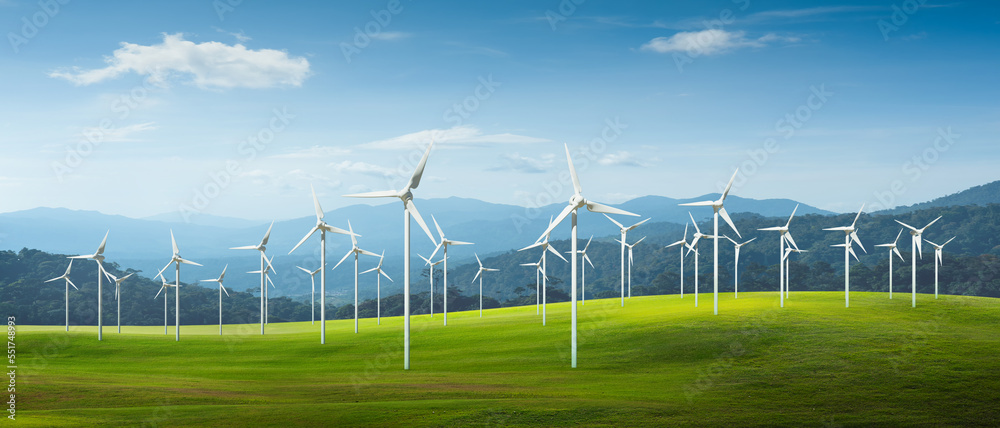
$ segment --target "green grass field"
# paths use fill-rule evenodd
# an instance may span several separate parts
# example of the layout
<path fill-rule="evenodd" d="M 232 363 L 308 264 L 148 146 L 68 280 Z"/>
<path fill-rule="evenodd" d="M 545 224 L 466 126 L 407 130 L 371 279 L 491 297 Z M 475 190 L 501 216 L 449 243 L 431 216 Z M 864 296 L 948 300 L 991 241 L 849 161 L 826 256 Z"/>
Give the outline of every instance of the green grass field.
<path fill-rule="evenodd" d="M 748 426 L 753 425 L 820 426 L 1000 426 L 1000 300 L 986 298 L 918 295 L 918 308 L 910 308 L 910 294 L 851 293 L 852 308 L 844 308 L 843 292 L 793 292 L 784 309 L 778 307 L 778 293 L 720 294 L 720 315 L 713 316 L 711 294 L 701 294 L 699 309 L 694 307 L 694 295 L 634 297 L 622 308 L 618 299 L 592 300 L 580 307 L 579 369 L 569 368 L 569 303 L 548 305 L 548 325 L 543 327 L 534 306 L 491 310 L 450 314 L 447 328 L 439 314 L 412 317 L 411 371 L 402 370 L 402 318 L 361 319 L 359 334 L 353 334 L 353 319 L 328 322 L 327 345 L 319 345 L 319 326 L 306 323 L 271 324 L 266 336 L 259 336 L 259 325 L 226 325 L 220 338 L 217 326 L 182 326 L 179 344 L 160 327 L 105 327 L 104 342 L 97 342 L 96 327 L 72 327 L 68 335 L 61 326 L 19 326 L 17 332 L 18 368 L 17 423 L 26 426 L 141 425 L 197 426 L 326 425 L 335 426 L 672 425 Z"/>

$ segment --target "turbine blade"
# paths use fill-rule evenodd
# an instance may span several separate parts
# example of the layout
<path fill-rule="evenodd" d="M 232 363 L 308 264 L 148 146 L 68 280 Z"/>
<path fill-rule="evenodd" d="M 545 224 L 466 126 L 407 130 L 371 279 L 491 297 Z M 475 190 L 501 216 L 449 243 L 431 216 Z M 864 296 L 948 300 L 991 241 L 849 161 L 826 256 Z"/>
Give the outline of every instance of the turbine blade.
<path fill-rule="evenodd" d="M 738 237 L 742 238 L 741 234 L 740 233 L 734 224 L 724 207 L 723 207 L 719 209 L 719 213 L 721 216 L 730 227 L 735 231 L 738 236 Z"/>
<path fill-rule="evenodd" d="M 557 217 L 554 221 L 550 222 L 548 227 L 542 234 L 537 241 L 541 241 L 542 239 L 547 237 L 555 227 L 561 223 L 575 208 L 575 207 L 571 205 L 567 205 Z"/>
<path fill-rule="evenodd" d="M 186 264 L 198 266 L 202 266 L 201 264 L 191 261 L 181 258 L 177 258 L 177 261 L 181 263 Z"/>
<path fill-rule="evenodd" d="M 445 238 L 443 232 L 438 223 L 435 217 L 432 213 L 432 221 L 434 224 L 438 233 L 439 233 L 440 240 L 443 242 Z"/>
<path fill-rule="evenodd" d="M 790 224 L 791 220 L 793 219 L 799 205 L 798 203 L 793 210 L 793 211 L 785 225 L 786 229 Z"/>
<path fill-rule="evenodd" d="M 900 260 L 905 262 L 905 260 L 899 251 L 896 247 L 893 247 L 892 250 L 898 256 Z"/>
<path fill-rule="evenodd" d="M 161 286 L 161 288 L 156 295 L 155 297 L 154 295 L 154 301 L 160 294 L 160 293 L 164 291 L 165 289 L 165 285 L 163 286 Z"/>
<path fill-rule="evenodd" d="M 735 179 L 738 173 L 738 168 L 737 168 L 727 185 L 722 195 L 720 200 L 724 201 L 728 195 L 731 189 Z"/>
<path fill-rule="evenodd" d="M 299 266 L 295 266 L 299 269 L 305 272 L 306 273 L 311 275 L 311 271 Z"/>
<path fill-rule="evenodd" d="M 942 216 L 940 216 L 934 220 L 926 225 L 925 227 L 921 229 L 921 232 L 929 227 L 942 218 Z"/>
<path fill-rule="evenodd" d="M 915 232 L 919 232 L 917 229 L 909 225 L 898 220 L 893 220 L 905 227 Z"/>
<path fill-rule="evenodd" d="M 273 220 L 260 244 L 260 246 L 265 246 L 269 240 L 269 236 L 273 227 L 274 222 Z"/>
<path fill-rule="evenodd" d="M 416 189 L 419 185 L 421 178 L 432 148 L 434 144 L 433 138 L 417 166 L 406 187 L 408 189 Z"/>
<path fill-rule="evenodd" d="M 79 290 L 79 289 L 68 277 L 64 279 L 74 288 L 74 289 Z"/>
<path fill-rule="evenodd" d="M 542 241 L 544 242 L 537 242 L 533 244 L 523 248 L 522 248 L 517 251 L 523 251 L 540 246 L 548 244 L 547 243 L 547 241 Z"/>
<path fill-rule="evenodd" d="M 316 215 L 318 221 L 321 221 L 324 217 L 325 213 L 323 211 L 313 186 L 310 185 L 314 203 L 314 207 Z"/>
<path fill-rule="evenodd" d="M 373 268 L 360 272 L 360 274 L 365 274 L 370 272 L 375 271 L 379 268 L 378 267 L 374 267 L 376 268 Z"/>
<path fill-rule="evenodd" d="M 739 244 L 726 235 L 723 235 L 723 236 L 735 245 L 737 246 L 738 249 Z"/>
<path fill-rule="evenodd" d="M 694 226 L 696 230 L 696 234 L 700 234 L 700 230 L 693 218 L 693 216 L 689 211 L 689 216 L 691 219 Z"/>
<path fill-rule="evenodd" d="M 263 252 L 262 251 L 261 255 L 264 259 L 266 263 L 268 269 L 272 270 L 271 271 L 276 273 L 276 268 L 275 270 L 271 262 L 272 261 L 274 257 L 273 256 L 269 259 L 265 256 Z"/>
<path fill-rule="evenodd" d="M 620 223 L 612 218 L 606 214 L 604 214 L 604 216 L 614 223 L 617 226 L 621 229 L 625 229 L 625 227 Z"/>
<path fill-rule="evenodd" d="M 865 205 L 864 203 L 855 218 L 854 221 L 851 226 L 853 227 L 856 223 L 860 216 L 863 211 Z"/>
<path fill-rule="evenodd" d="M 633 213 L 596 202 L 591 201 L 587 201 L 586 205 L 589 211 L 593 212 L 604 213 L 633 216 L 640 216 L 637 214 Z"/>
<path fill-rule="evenodd" d="M 769 227 L 767 228 L 762 228 L 756 229 L 759 231 L 780 231 L 784 228 L 782 227 Z"/>
<path fill-rule="evenodd" d="M 110 230 L 108 230 L 99 247 L 95 255 L 99 255 L 103 253 L 104 252 L 107 240 Z"/>
<path fill-rule="evenodd" d="M 367 250 L 359 249 L 360 254 L 377 257 L 379 257 L 379 254 L 368 251 Z"/>
<path fill-rule="evenodd" d="M 575 193 L 578 194 L 582 193 L 582 188 L 569 151 L 568 149 L 568 145 L 564 144 L 565 151 L 573 185 Z"/>
<path fill-rule="evenodd" d="M 385 272 L 380 269 L 378 272 L 383 276 L 389 280 L 391 281 L 389 282 L 394 282 Z"/>
<path fill-rule="evenodd" d="M 353 254 L 353 249 L 346 254 L 344 256 L 331 270 L 334 270 L 351 255 Z"/>
<path fill-rule="evenodd" d="M 419 254 L 417 254 L 418 256 L 419 257 L 425 261 L 425 263 L 429 265 L 432 264 L 431 260 L 428 258 L 426 258 Z"/>
<path fill-rule="evenodd" d="M 171 260 L 168 264 L 161 269 L 156 276 L 161 276 L 162 278 L 162 274 L 173 262 L 173 260 Z"/>
<path fill-rule="evenodd" d="M 568 260 L 557 251 L 550 245 L 546 247 L 548 251 L 549 251 L 557 256 L 564 261 L 568 263 Z"/>
<path fill-rule="evenodd" d="M 957 237 L 953 237 L 951 238 L 943 244 L 941 245 L 942 247 L 946 245 L 956 238 Z"/>
<path fill-rule="evenodd" d="M 757 239 L 757 237 L 755 237 L 741 244 L 741 246 L 748 244 L 753 241 Z"/>
<path fill-rule="evenodd" d="M 318 230 L 318 226 L 314 226 L 289 252 L 289 255 L 302 245 L 309 238 Z"/>
<path fill-rule="evenodd" d="M 173 254 L 175 255 L 179 253 L 179 250 L 176 241 L 172 232 L 172 230 L 170 230 Z"/>
<path fill-rule="evenodd" d="M 913 237 L 916 241 L 916 244 L 919 257 L 922 259 L 922 244 L 923 238 L 919 235 Z"/>
<path fill-rule="evenodd" d="M 459 241 L 449 240 L 449 245 L 473 245 L 475 244 L 471 242 Z"/>
<path fill-rule="evenodd" d="M 678 205 L 680 206 L 714 206 L 715 202 L 716 201 L 701 201 L 700 202 L 682 203 Z"/>
<path fill-rule="evenodd" d="M 588 249 L 593 237 L 593 234 L 588 240 L 586 245 L 585 246 L 583 250 L 584 254 L 586 253 L 587 249 Z"/>
<path fill-rule="evenodd" d="M 852 241 L 856 242 L 862 249 L 866 254 L 868 252 L 867 251 L 860 240 L 856 232 L 857 231 L 855 231 L 850 234 Z"/>
<path fill-rule="evenodd" d="M 259 248 L 256 246 L 241 246 L 239 247 L 232 247 L 229 249 L 234 250 L 255 250 Z"/>
<path fill-rule="evenodd" d="M 426 223 L 424 221 L 418 211 L 412 199 L 407 201 L 406 202 L 406 208 L 411 214 L 428 237 L 434 245 L 438 242 L 434 239 L 432 234 Z"/>
<path fill-rule="evenodd" d="M 431 254 L 429 258 L 429 259 L 424 259 L 429 263 L 430 263 L 430 259 L 433 259 L 436 254 L 445 244 L 443 240 L 439 243 L 438 243 L 434 250 Z"/>
<path fill-rule="evenodd" d="M 632 244 L 632 246 L 634 246 L 638 244 L 643 241 L 646 237 L 644 235 L 643 237 L 639 239 L 639 240 Z"/>
<path fill-rule="evenodd" d="M 394 197 L 400 197 L 400 192 L 393 190 L 387 190 L 383 191 L 376 191 L 353 194 L 343 195 L 343 197 L 366 198 Z"/>
<path fill-rule="evenodd" d="M 900 230 L 897 235 L 897 236 L 893 242 L 893 243 L 894 248 L 899 239 L 903 230 L 904 229 L 900 229 Z"/>
<path fill-rule="evenodd" d="M 220 282 L 220 288 L 226 295 L 228 297 L 230 296 L 228 292 L 222 284 Z"/>
<path fill-rule="evenodd" d="M 795 242 L 791 234 L 786 232 L 786 234 L 784 235 L 787 241 L 797 250 L 799 249 L 799 248 Z"/>
<path fill-rule="evenodd" d="M 858 257 L 851 246 L 848 246 L 847 248 L 849 252 L 856 260 L 856 261 L 860 261 Z"/>

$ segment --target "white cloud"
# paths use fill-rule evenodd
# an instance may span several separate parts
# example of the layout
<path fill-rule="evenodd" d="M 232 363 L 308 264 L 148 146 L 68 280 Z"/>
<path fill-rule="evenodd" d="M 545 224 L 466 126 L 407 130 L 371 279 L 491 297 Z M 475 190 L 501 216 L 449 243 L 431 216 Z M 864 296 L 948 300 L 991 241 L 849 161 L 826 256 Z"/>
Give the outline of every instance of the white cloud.
<path fill-rule="evenodd" d="M 626 151 L 620 151 L 615 153 L 610 153 L 601 157 L 598 161 L 599 164 L 607 166 L 611 166 L 618 165 L 622 166 L 643 167 L 651 166 L 650 164 L 641 160 L 631 153 Z"/>
<path fill-rule="evenodd" d="M 437 129 L 425 130 L 383 140 L 379 140 L 362 144 L 361 147 L 373 149 L 400 149 L 423 148 L 433 140 L 438 147 L 449 146 L 465 146 L 499 144 L 523 144 L 547 142 L 551 140 L 506 133 L 484 135 L 481 130 L 474 126 L 465 125 L 446 129 Z"/>
<path fill-rule="evenodd" d="M 108 129 L 97 127 L 84 127 L 81 132 L 84 136 L 90 137 L 97 136 L 104 142 L 128 142 L 141 141 L 133 137 L 133 135 L 144 131 L 154 130 L 158 128 L 154 122 L 143 123 Z"/>
<path fill-rule="evenodd" d="M 230 32 L 222 29 L 218 27 L 213 27 L 216 31 L 220 33 L 227 34 L 234 37 L 238 41 L 242 43 L 252 40 L 252 38 L 246 35 L 243 30 L 236 32 Z"/>
<path fill-rule="evenodd" d="M 368 163 L 359 161 L 355 162 L 349 161 L 342 161 L 342 162 L 330 164 L 330 165 L 336 172 L 343 173 L 354 173 L 380 177 L 384 177 L 397 175 L 397 172 L 391 169 Z"/>
<path fill-rule="evenodd" d="M 376 34 L 370 35 L 370 38 L 375 40 L 388 41 L 400 40 L 411 37 L 412 35 L 411 33 L 399 32 L 383 31 Z"/>
<path fill-rule="evenodd" d="M 147 46 L 123 42 L 105 61 L 109 65 L 104 68 L 85 70 L 74 67 L 70 70 L 52 71 L 48 76 L 67 80 L 77 85 L 87 85 L 119 77 L 130 72 L 148 76 L 151 83 L 165 85 L 169 78 L 179 75 L 191 75 L 191 83 L 201 88 L 262 88 L 280 86 L 300 86 L 310 74 L 310 64 L 304 57 L 289 57 L 287 52 L 271 49 L 251 50 L 240 44 L 230 46 L 220 42 L 195 43 L 184 39 L 181 33 L 169 35 L 165 33 L 161 44 Z"/>
<path fill-rule="evenodd" d="M 694 32 L 679 32 L 669 37 L 658 37 L 653 39 L 641 46 L 641 50 L 661 53 L 682 52 L 692 55 L 710 55 L 719 54 L 745 47 L 763 47 L 770 43 L 779 41 L 798 42 L 798 37 L 785 37 L 770 33 L 755 39 L 745 37 L 745 31 L 729 31 L 714 29 Z"/>
<path fill-rule="evenodd" d="M 542 173 L 552 171 L 552 167 L 555 156 L 551 154 L 544 155 L 540 158 L 530 157 L 521 155 L 517 152 L 503 156 L 507 165 L 490 168 L 493 171 L 506 171 L 510 170 L 527 173 Z"/>
<path fill-rule="evenodd" d="M 271 156 L 271 158 L 282 159 L 319 159 L 343 156 L 351 153 L 351 150 L 339 147 L 321 146 L 313 146 L 311 147 L 297 150 L 286 153 Z"/>

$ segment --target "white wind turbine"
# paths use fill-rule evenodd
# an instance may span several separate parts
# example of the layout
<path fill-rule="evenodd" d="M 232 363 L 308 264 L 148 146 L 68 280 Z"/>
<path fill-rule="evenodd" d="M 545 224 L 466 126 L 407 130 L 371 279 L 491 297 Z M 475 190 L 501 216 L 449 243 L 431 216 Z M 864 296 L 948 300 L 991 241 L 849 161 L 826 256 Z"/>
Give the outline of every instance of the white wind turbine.
<path fill-rule="evenodd" d="M 235 250 L 255 250 L 259 252 L 260 262 L 260 270 L 247 273 L 260 273 L 261 290 L 260 303 L 260 317 L 261 333 L 263 336 L 266 322 L 266 310 L 265 306 L 266 302 L 267 286 L 265 276 L 265 262 L 270 268 L 270 261 L 265 255 L 266 245 L 274 222 L 272 222 L 260 243 L 256 245 L 243 246 L 229 248 Z"/>
<path fill-rule="evenodd" d="M 956 237 L 953 237 L 944 243 L 939 245 L 927 240 L 927 242 L 933 246 L 935 250 L 935 299 L 939 298 L 938 297 L 938 269 L 939 265 L 943 264 L 943 250 L 944 246 L 951 242 Z"/>
<path fill-rule="evenodd" d="M 724 201 L 727 196 L 738 173 L 737 168 L 721 196 L 718 200 L 679 204 L 681 206 L 712 206 L 714 213 L 713 217 L 714 229 L 712 237 L 714 245 L 714 286 L 713 290 L 714 300 L 714 314 L 718 316 L 718 271 L 719 267 L 718 258 L 718 242 L 719 238 L 718 219 L 720 215 L 739 237 L 742 238 L 723 205 Z"/>
<path fill-rule="evenodd" d="M 272 289 L 276 287 L 269 275 L 272 271 L 276 273 L 271 264 L 275 256 L 271 256 L 270 258 L 265 257 L 266 265 L 263 270 L 249 271 L 250 274 L 262 274 L 265 279 L 265 284 L 270 284 Z M 263 321 L 266 326 L 269 322 L 269 302 L 268 289 L 265 288 L 261 291 L 264 298 L 264 304 Z"/>
<path fill-rule="evenodd" d="M 358 266 L 358 259 L 361 254 L 370 256 L 379 257 L 378 254 L 362 249 L 358 246 L 356 236 L 353 232 L 353 228 L 348 220 L 349 229 L 348 229 L 351 235 L 352 247 L 336 265 L 330 270 L 335 270 L 340 264 L 353 254 L 354 256 L 354 314 L 355 312 L 354 327 L 355 333 L 358 333 L 358 277 L 359 273 Z"/>
<path fill-rule="evenodd" d="M 101 268 L 110 281 L 115 283 L 115 296 L 117 304 L 117 321 L 118 325 L 117 327 L 118 333 L 121 333 L 120 306 L 120 284 L 135 273 L 130 273 L 122 278 L 118 278 L 112 274 Z"/>
<path fill-rule="evenodd" d="M 714 236 L 702 234 L 699 229 L 690 212 L 688 213 L 696 230 L 693 236 L 692 242 L 688 246 L 688 254 L 695 251 L 695 284 L 694 288 L 695 292 L 695 307 L 698 307 L 699 287 L 699 262 L 700 254 L 697 248 L 697 246 L 701 238 L 711 238 Z"/>
<path fill-rule="evenodd" d="M 382 270 L 382 266 L 384 259 L 384 249 L 383 252 L 379 257 L 380 257 L 378 265 L 374 268 L 361 272 L 361 274 L 372 272 L 377 272 L 376 276 L 377 278 L 377 324 L 380 325 L 380 279 L 382 275 L 391 281 L 389 282 L 393 282 L 391 278 Z"/>
<path fill-rule="evenodd" d="M 799 205 L 797 204 L 785 225 L 758 229 L 760 231 L 780 231 L 779 242 L 779 283 L 780 305 L 783 308 L 783 301 L 786 296 L 784 272 L 784 261 L 786 258 L 785 244 L 786 240 L 792 247 L 798 248 L 789 231 L 789 225 L 795 214 Z"/>
<path fill-rule="evenodd" d="M 822 229 L 828 231 L 843 231 L 845 234 L 845 244 L 832 245 L 835 247 L 845 247 L 845 307 L 849 307 L 849 257 L 853 255 L 857 261 L 857 256 L 852 247 L 852 243 L 855 242 L 866 252 L 863 245 L 857 235 L 856 223 L 862 212 L 864 207 L 864 203 L 850 226 L 828 228 Z"/>
<path fill-rule="evenodd" d="M 792 252 L 799 254 L 804 252 L 808 252 L 808 250 L 801 250 L 791 245 L 786 248 L 782 258 L 784 271 L 785 269 L 784 276 L 785 280 L 784 287 L 785 298 L 789 298 L 790 280 L 790 261 L 789 257 Z"/>
<path fill-rule="evenodd" d="M 404 203 L 404 235 L 403 239 L 404 281 L 404 369 L 409 370 L 410 304 L 410 217 L 412 215 L 422 229 L 433 243 L 437 244 L 431 232 L 417 210 L 413 201 L 412 190 L 417 188 L 431 150 L 433 146 L 433 141 L 431 141 L 416 168 L 413 174 L 404 188 L 398 191 L 393 190 L 369 192 L 360 194 L 344 195 L 348 197 L 358 197 L 369 198 L 392 197 L 398 198 Z"/>
<path fill-rule="evenodd" d="M 429 276 L 430 286 L 430 315 L 433 319 L 434 311 L 433 301 L 434 289 L 434 266 L 443 262 L 444 262 L 444 259 L 434 262 L 429 259 L 422 256 L 418 254 L 418 256 L 425 261 L 430 268 Z"/>
<path fill-rule="evenodd" d="M 641 242 L 646 237 L 642 237 L 636 242 L 632 244 L 627 244 L 627 242 L 615 240 L 622 243 L 628 248 L 628 270 L 627 274 L 628 278 L 628 297 L 631 298 L 631 267 L 633 264 L 633 247 Z"/>
<path fill-rule="evenodd" d="M 198 266 L 202 266 L 203 265 L 185 259 L 180 256 L 178 247 L 171 229 L 172 254 L 171 261 L 167 264 L 158 272 L 157 276 L 162 276 L 163 271 L 167 269 L 171 264 L 175 264 L 175 282 L 176 280 L 175 289 L 175 340 L 179 342 L 179 289 L 180 285 L 179 278 L 179 274 L 180 264 L 186 264 Z"/>
<path fill-rule="evenodd" d="M 895 221 L 907 228 L 910 229 L 911 239 L 911 267 L 912 283 L 911 287 L 912 299 L 912 307 L 916 307 L 916 259 L 918 255 L 922 258 L 922 233 L 928 228 L 942 217 L 940 216 L 928 224 L 924 228 L 918 229 L 896 220 Z"/>
<path fill-rule="evenodd" d="M 669 248 L 680 245 L 680 295 L 682 299 L 684 296 L 684 289 L 683 285 L 684 275 L 683 271 L 684 263 L 684 258 L 685 254 L 684 251 L 685 247 L 689 247 L 689 245 L 686 238 L 688 229 L 688 225 L 686 223 L 685 227 L 684 238 L 669 245 L 664 248 Z"/>
<path fill-rule="evenodd" d="M 734 254 L 735 252 L 734 261 L 734 299 L 738 297 L 738 273 L 739 271 L 738 266 L 740 251 L 741 247 L 757 239 L 756 237 L 742 243 L 738 243 L 727 236 L 724 236 L 734 244 Z"/>
<path fill-rule="evenodd" d="M 587 249 L 588 249 L 593 237 L 593 234 L 589 239 L 583 250 L 578 253 L 581 255 L 581 275 L 581 304 L 585 306 L 585 280 L 586 264 L 590 264 L 593 269 L 595 267 L 587 254 Z M 631 261 L 631 247 L 629 251 Z M 531 265 L 529 264 L 522 264 L 522 266 Z M 629 273 L 629 279 L 630 277 L 630 271 Z"/>
<path fill-rule="evenodd" d="M 625 255 L 627 244 L 627 232 L 650 220 L 650 218 L 640 221 L 631 226 L 626 227 L 606 214 L 605 217 L 619 227 L 621 238 L 617 242 L 621 243 L 621 272 L 620 276 L 621 286 L 621 306 L 624 307 L 625 293 L 626 274 L 625 271 Z M 629 291 L 628 296 L 631 297 L 630 282 L 630 272 L 629 274 Z M 631 261 L 629 264 L 629 271 L 631 266 Z M 631 246 L 629 249 L 631 255 Z"/>
<path fill-rule="evenodd" d="M 484 268 L 477 254 L 475 254 L 479 268 L 476 274 L 473 279 L 474 283 L 478 277 L 479 281 L 479 306 L 480 318 L 482 318 L 483 302 L 483 298 L 482 281 L 485 275 L 481 275 L 485 272 L 496 272 L 500 269 L 488 268 Z"/>
<path fill-rule="evenodd" d="M 550 252 L 554 254 L 565 262 L 569 261 L 558 252 L 548 241 L 549 235 L 547 232 L 542 240 L 517 251 L 522 251 L 537 247 L 542 247 L 542 255 L 540 261 L 541 265 L 540 267 L 542 280 L 541 289 L 541 296 L 542 300 L 541 305 L 543 326 L 546 326 L 547 315 L 546 311 L 547 307 L 547 259 L 546 252 Z M 551 217 L 549 225 L 550 229 L 553 225 Z"/>
<path fill-rule="evenodd" d="M 443 269 L 443 305 L 444 325 L 447 326 L 447 303 L 448 269 L 448 247 L 452 245 L 472 245 L 473 243 L 469 242 L 450 240 L 445 237 L 442 230 L 432 214 L 432 220 L 439 234 L 440 241 L 428 259 L 433 259 L 439 249 L 444 248 L 443 259 L 444 264 Z"/>
<path fill-rule="evenodd" d="M 903 230 L 901 229 L 897 235 L 896 239 L 892 243 L 882 244 L 875 245 L 875 247 L 887 247 L 889 252 L 889 298 L 892 299 L 893 289 L 893 272 L 892 265 L 893 261 L 892 256 L 894 252 L 900 259 L 900 260 L 905 262 L 905 260 L 902 256 L 897 247 L 897 243 L 900 236 Z"/>
<path fill-rule="evenodd" d="M 323 268 L 322 266 L 315 270 L 311 271 L 300 266 L 296 266 L 297 268 L 310 275 L 311 281 L 311 316 L 313 326 L 315 323 L 315 275 L 321 272 Z"/>
<path fill-rule="evenodd" d="M 168 334 L 168 327 L 167 323 L 168 317 L 168 288 L 174 287 L 176 288 L 175 284 L 168 283 L 163 275 L 159 274 L 157 277 L 161 278 L 161 288 L 158 292 L 154 297 L 154 301 L 163 291 L 164 297 L 164 335 Z"/>
<path fill-rule="evenodd" d="M 217 279 L 210 279 L 200 281 L 202 282 L 214 282 L 218 283 L 219 287 L 219 332 L 222 336 L 222 295 L 224 291 L 227 296 L 229 296 L 228 291 L 224 288 L 223 284 L 224 278 L 228 265 L 226 265 L 220 275 Z"/>
<path fill-rule="evenodd" d="M 94 260 L 98 266 L 98 337 L 99 341 L 102 340 L 103 324 L 103 320 L 102 315 L 103 311 L 102 296 L 102 289 L 103 269 L 102 262 L 105 258 L 103 254 L 106 244 L 109 232 L 108 230 L 97 251 L 91 255 L 83 255 L 68 257 L 71 259 L 87 259 Z"/>
<path fill-rule="evenodd" d="M 636 214 L 585 199 L 582 195 L 582 188 L 568 149 L 568 145 L 564 145 L 565 151 L 575 193 L 570 198 L 568 204 L 537 240 L 540 241 L 548 237 L 549 233 L 568 216 L 572 213 L 571 226 L 571 254 L 576 254 L 578 250 L 577 233 L 577 210 L 583 206 L 592 212 L 636 216 Z M 571 367 L 576 368 L 577 362 L 577 257 L 573 256 L 571 264 Z"/>
<path fill-rule="evenodd" d="M 532 266 L 535 268 L 536 276 L 536 315 L 540 314 L 539 313 L 540 303 L 540 292 L 539 288 L 540 284 L 540 280 L 539 278 L 542 272 L 541 267 L 541 258 L 538 262 L 532 263 L 523 263 L 519 266 Z"/>
<path fill-rule="evenodd" d="M 71 260 L 64 274 L 58 277 L 45 281 L 45 283 L 56 281 L 60 279 L 63 279 L 65 283 L 65 290 L 66 326 L 66 330 L 68 333 L 68 315 L 69 311 L 68 298 L 68 292 L 69 286 L 73 286 L 74 289 L 79 290 L 72 282 L 69 277 L 71 271 L 73 260 Z"/>
<path fill-rule="evenodd" d="M 325 278 L 326 254 L 326 232 L 341 234 L 350 234 L 350 232 L 344 230 L 327 224 L 323 219 L 325 215 L 316 195 L 314 188 L 311 187 L 315 212 L 317 219 L 316 225 L 289 251 L 289 255 L 305 242 L 310 237 L 316 232 L 320 231 L 320 243 L 321 261 L 319 269 L 321 280 L 321 297 L 320 301 L 321 305 L 321 344 L 325 344 L 326 323 L 325 312 L 326 283 Z"/>

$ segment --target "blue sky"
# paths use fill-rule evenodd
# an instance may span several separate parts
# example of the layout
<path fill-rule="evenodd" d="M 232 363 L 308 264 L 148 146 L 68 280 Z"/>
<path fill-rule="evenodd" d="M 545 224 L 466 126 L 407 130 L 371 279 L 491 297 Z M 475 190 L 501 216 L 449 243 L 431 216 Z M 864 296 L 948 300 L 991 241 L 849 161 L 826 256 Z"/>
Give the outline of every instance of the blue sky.
<path fill-rule="evenodd" d="M 863 202 L 880 206 L 919 202 L 997 179 L 1000 126 L 1000 12 L 991 2 L 780 2 L 744 1 L 678 2 L 519 1 L 501 2 L 245 2 L 230 1 L 78 2 L 0 0 L 0 23 L 7 37 L 0 56 L 0 131 L 0 212 L 52 205 L 139 217 L 184 209 L 252 219 L 310 216 L 309 185 L 315 185 L 327 210 L 359 202 L 338 195 L 401 186 L 397 171 L 406 171 L 432 137 L 437 141 L 417 198 L 458 196 L 527 206 L 568 200 L 563 143 L 575 153 L 586 197 L 611 204 L 647 194 L 686 198 L 712 192 L 740 165 L 744 173 L 734 193 L 750 198 L 790 198 L 835 211 L 852 211 Z"/>

